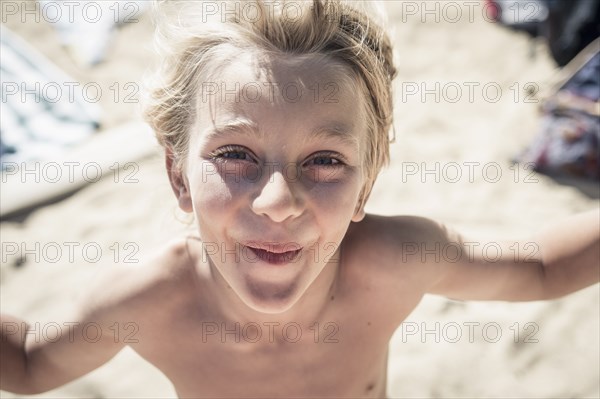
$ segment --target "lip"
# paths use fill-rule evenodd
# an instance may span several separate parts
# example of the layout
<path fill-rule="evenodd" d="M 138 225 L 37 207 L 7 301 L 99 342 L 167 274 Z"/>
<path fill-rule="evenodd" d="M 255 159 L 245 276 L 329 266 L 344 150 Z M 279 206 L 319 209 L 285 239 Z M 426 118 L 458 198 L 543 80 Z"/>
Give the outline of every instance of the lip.
<path fill-rule="evenodd" d="M 251 260 L 255 262 L 258 261 L 262 261 L 274 265 L 282 265 L 294 262 L 298 257 L 302 249 L 298 244 L 289 244 L 285 245 L 273 243 L 250 243 L 247 245 L 243 245 L 247 248 L 254 254 L 256 258 Z"/>
<path fill-rule="evenodd" d="M 279 254 L 296 251 L 303 248 L 299 244 L 292 242 L 288 242 L 284 244 L 278 242 L 272 241 L 266 241 L 262 242 L 254 241 L 249 241 L 242 244 L 245 246 L 252 249 L 257 249 L 277 254 Z"/>

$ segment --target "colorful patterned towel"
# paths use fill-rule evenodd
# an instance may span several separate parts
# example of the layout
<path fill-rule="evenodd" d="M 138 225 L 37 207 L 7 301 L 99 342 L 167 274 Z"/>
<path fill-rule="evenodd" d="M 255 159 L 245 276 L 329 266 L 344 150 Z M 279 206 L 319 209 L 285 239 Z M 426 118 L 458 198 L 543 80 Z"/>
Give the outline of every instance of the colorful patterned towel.
<path fill-rule="evenodd" d="M 596 180 L 600 180 L 599 152 L 600 128 L 600 51 L 596 51 L 595 55 L 560 88 L 557 93 L 546 100 L 543 107 L 543 115 L 541 119 L 539 130 L 533 142 L 515 161 L 522 163 L 533 163 L 535 170 L 551 175 L 569 175 Z"/>

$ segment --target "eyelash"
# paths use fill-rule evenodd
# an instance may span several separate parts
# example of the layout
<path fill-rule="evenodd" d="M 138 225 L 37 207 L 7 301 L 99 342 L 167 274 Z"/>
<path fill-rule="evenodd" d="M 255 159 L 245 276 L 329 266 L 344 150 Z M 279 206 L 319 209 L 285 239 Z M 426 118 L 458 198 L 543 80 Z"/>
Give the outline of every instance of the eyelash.
<path fill-rule="evenodd" d="M 225 162 L 229 160 L 236 161 L 244 161 L 246 160 L 225 157 L 226 154 L 237 153 L 242 153 L 246 155 L 250 158 L 249 152 L 246 148 L 241 146 L 236 146 L 228 145 L 218 149 L 214 151 L 209 154 L 212 160 L 219 162 Z"/>
<path fill-rule="evenodd" d="M 238 161 L 246 161 L 246 159 L 229 158 L 224 155 L 234 153 L 242 153 L 252 159 L 247 148 L 240 146 L 227 145 L 212 152 L 209 155 L 211 159 L 217 162 Z M 308 162 L 321 158 L 328 158 L 336 162 L 332 164 L 321 164 L 316 166 L 330 168 L 340 167 L 345 165 L 343 158 L 340 154 L 332 151 L 321 151 L 313 156 Z"/>
<path fill-rule="evenodd" d="M 345 164 L 342 159 L 341 155 L 335 152 L 331 151 L 323 151 L 314 155 L 309 161 L 314 161 L 315 159 L 324 158 L 328 158 L 336 162 L 337 163 L 329 164 L 324 164 L 318 165 L 319 167 L 332 168 L 344 166 Z"/>

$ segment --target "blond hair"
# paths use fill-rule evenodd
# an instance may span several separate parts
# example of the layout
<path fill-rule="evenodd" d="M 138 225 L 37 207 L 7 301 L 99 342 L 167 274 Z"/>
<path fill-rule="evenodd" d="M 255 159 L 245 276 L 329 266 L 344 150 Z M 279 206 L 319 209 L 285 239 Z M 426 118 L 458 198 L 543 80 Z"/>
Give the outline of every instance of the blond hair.
<path fill-rule="evenodd" d="M 144 115 L 146 120 L 153 129 L 160 144 L 172 151 L 182 168 L 187 155 L 190 127 L 195 123 L 197 115 L 197 99 L 202 79 L 224 48 L 232 46 L 241 50 L 258 50 L 300 55 L 327 55 L 347 66 L 354 75 L 365 100 L 368 131 L 366 153 L 362 156 L 366 180 L 360 195 L 359 207 L 364 206 L 379 172 L 389 161 L 389 133 L 393 112 L 391 83 L 396 74 L 390 40 L 381 25 L 356 5 L 338 0 L 280 0 L 274 9 L 269 1 L 259 0 L 228 2 L 202 2 L 188 1 L 160 1 L 154 4 L 158 7 L 157 42 L 162 64 L 146 102 Z M 300 11 L 293 19 L 284 11 L 292 7 Z M 250 18 L 242 10 L 252 5 L 255 11 Z M 214 12 L 216 6 L 227 7 L 226 14 Z"/>

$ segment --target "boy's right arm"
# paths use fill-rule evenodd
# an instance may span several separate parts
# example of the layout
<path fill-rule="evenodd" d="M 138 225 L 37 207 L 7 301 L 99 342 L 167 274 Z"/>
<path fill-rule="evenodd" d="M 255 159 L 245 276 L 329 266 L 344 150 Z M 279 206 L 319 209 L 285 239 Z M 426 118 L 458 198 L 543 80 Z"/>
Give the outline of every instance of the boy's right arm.
<path fill-rule="evenodd" d="M 114 339 L 109 323 L 96 315 L 91 314 L 86 317 L 59 323 L 53 322 L 32 327 L 21 320 L 7 315 L 0 315 L 1 329 L 0 352 L 0 389 L 21 394 L 35 394 L 47 391 L 67 383 L 97 368 L 109 360 L 121 350 L 124 344 Z"/>

